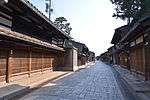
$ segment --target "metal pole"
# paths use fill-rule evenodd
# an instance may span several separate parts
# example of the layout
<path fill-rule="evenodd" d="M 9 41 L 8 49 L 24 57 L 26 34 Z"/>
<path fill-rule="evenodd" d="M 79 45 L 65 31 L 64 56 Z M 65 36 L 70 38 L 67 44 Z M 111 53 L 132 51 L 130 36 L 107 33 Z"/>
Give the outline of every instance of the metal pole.
<path fill-rule="evenodd" d="M 49 0 L 49 19 L 51 19 L 51 0 Z"/>

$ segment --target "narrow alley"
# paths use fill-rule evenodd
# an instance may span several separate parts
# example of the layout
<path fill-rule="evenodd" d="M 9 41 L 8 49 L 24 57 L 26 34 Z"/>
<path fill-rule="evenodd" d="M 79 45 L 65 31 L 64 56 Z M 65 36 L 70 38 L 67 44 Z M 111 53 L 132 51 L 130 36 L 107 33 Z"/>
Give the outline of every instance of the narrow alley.
<path fill-rule="evenodd" d="M 126 100 L 123 95 L 114 76 L 114 74 L 110 66 L 107 65 L 101 62 L 96 61 L 95 65 L 90 66 L 87 68 L 71 74 L 67 76 L 60 78 L 51 82 L 32 92 L 21 98 L 19 99 L 22 100 Z"/>

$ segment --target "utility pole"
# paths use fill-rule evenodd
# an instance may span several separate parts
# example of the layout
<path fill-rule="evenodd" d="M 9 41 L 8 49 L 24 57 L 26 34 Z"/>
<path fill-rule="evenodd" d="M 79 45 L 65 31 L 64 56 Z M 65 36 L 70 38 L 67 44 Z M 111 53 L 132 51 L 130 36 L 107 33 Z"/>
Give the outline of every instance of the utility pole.
<path fill-rule="evenodd" d="M 51 0 L 45 0 L 46 2 L 46 8 L 45 12 L 49 13 L 49 19 L 51 19 L 51 12 L 53 12 L 53 9 L 51 8 L 52 2 Z"/>

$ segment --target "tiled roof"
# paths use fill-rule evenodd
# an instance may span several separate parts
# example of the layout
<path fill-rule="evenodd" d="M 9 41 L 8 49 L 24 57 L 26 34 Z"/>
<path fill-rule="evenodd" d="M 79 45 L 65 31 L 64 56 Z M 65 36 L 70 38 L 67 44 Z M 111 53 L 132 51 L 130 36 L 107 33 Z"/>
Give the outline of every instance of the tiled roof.
<path fill-rule="evenodd" d="M 54 24 L 51 20 L 46 17 L 42 12 L 37 9 L 39 8 L 37 8 L 28 0 L 19 0 L 23 3 L 33 11 L 37 13 L 37 14 L 51 25 L 56 29 L 59 31 L 65 36 L 69 38 L 71 38 L 68 34 L 59 28 L 55 25 Z"/>
<path fill-rule="evenodd" d="M 59 50 L 60 51 L 64 51 L 64 49 L 52 44 L 45 42 L 40 40 L 26 35 L 16 32 L 10 31 L 12 30 L 8 30 L 1 28 L 0 29 L 0 35 L 2 35 L 17 39 L 27 42 L 39 45 L 52 49 Z"/>

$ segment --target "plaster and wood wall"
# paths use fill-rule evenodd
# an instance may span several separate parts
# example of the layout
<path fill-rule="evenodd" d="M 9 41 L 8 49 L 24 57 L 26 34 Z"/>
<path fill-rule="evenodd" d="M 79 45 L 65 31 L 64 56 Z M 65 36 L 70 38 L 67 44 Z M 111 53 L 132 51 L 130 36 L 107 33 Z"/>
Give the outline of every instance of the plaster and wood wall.
<path fill-rule="evenodd" d="M 78 69 L 78 64 L 77 66 L 78 58 L 77 54 L 78 56 L 78 54 L 76 49 L 68 49 L 65 51 L 64 60 L 64 64 L 63 68 L 62 66 L 60 70 L 70 71 L 74 71 Z"/>

